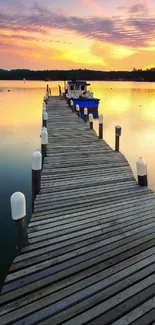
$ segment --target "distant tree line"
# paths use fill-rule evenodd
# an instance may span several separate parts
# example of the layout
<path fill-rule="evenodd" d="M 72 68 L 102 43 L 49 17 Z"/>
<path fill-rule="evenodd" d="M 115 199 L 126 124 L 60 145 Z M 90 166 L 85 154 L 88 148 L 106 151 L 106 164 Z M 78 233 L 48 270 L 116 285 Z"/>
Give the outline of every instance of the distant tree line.
<path fill-rule="evenodd" d="M 132 71 L 101 71 L 84 69 L 72 70 L 41 70 L 35 71 L 26 69 L 6 70 L 0 69 L 0 80 L 21 80 L 25 78 L 27 80 L 42 80 L 49 81 L 49 80 L 53 81 L 73 79 L 83 79 L 93 81 L 102 81 L 106 80 L 113 81 L 117 80 L 130 81 L 148 81 L 155 82 L 155 68 L 144 70 L 138 69 L 137 71 L 134 67 Z"/>

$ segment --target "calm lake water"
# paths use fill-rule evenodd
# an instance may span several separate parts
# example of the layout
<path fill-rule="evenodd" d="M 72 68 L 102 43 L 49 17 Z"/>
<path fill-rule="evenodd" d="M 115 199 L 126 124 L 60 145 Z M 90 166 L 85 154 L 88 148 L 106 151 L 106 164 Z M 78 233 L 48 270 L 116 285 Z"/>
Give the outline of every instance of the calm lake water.
<path fill-rule="evenodd" d="M 42 102 L 46 86 L 46 82 L 20 81 L 0 81 L 0 89 L 4 89 L 0 94 L 0 111 L 1 115 L 0 122 L 0 182 L 1 186 L 0 195 L 0 256 L 1 263 L 0 268 L 0 282 L 2 283 L 15 253 L 14 244 L 13 227 L 10 210 L 10 197 L 15 191 L 20 191 L 25 194 L 27 203 L 27 216 L 29 222 L 31 215 L 31 158 L 33 150 L 40 149 L 40 136 L 41 122 Z M 92 90 L 95 96 L 101 99 L 99 111 L 104 114 L 104 137 L 111 147 L 114 148 L 115 130 L 115 125 L 119 124 L 122 128 L 122 133 L 120 145 L 120 150 L 127 158 L 136 176 L 136 160 L 140 155 L 146 160 L 148 167 L 148 177 L 149 185 L 155 192 L 155 98 L 155 83 L 109 82 L 91 82 Z M 58 84 L 63 86 L 63 82 L 49 82 L 53 94 L 58 94 Z M 94 123 L 96 131 L 98 131 L 98 122 L 97 119 Z"/>

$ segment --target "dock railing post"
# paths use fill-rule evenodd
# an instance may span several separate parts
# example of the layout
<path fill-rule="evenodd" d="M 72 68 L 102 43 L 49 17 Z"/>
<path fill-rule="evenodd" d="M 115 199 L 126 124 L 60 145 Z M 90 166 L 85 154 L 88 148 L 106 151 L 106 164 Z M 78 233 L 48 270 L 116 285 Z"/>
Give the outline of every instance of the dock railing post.
<path fill-rule="evenodd" d="M 90 129 L 93 129 L 93 114 L 89 114 L 89 119 Z"/>
<path fill-rule="evenodd" d="M 76 104 L 76 111 L 78 116 L 80 116 L 80 108 L 78 104 Z"/>
<path fill-rule="evenodd" d="M 119 152 L 119 142 L 121 134 L 121 128 L 118 124 L 116 127 L 115 125 L 115 151 L 118 152 Z"/>
<path fill-rule="evenodd" d="M 43 127 L 41 131 L 41 145 L 42 161 L 42 166 L 43 168 L 44 159 L 47 155 L 47 151 L 48 137 L 48 133 L 46 127 Z"/>
<path fill-rule="evenodd" d="M 73 113 L 74 110 L 74 104 L 72 98 L 70 101 L 70 106 Z"/>
<path fill-rule="evenodd" d="M 43 99 L 43 100 L 45 103 L 46 105 L 47 103 L 47 99 L 46 94 Z"/>
<path fill-rule="evenodd" d="M 13 193 L 10 199 L 11 207 L 11 213 L 14 225 L 15 233 L 15 241 L 17 253 L 19 253 L 21 249 L 29 244 L 28 241 L 27 225 L 26 218 L 26 200 L 24 194 L 20 192 L 17 192 Z"/>
<path fill-rule="evenodd" d="M 44 114 L 46 111 L 46 104 L 47 103 L 43 102 L 42 109 L 42 126 L 45 126 L 43 125 L 44 121 Z"/>
<path fill-rule="evenodd" d="M 137 171 L 138 184 L 143 187 L 144 186 L 148 186 L 147 171 L 147 166 L 146 162 L 141 158 L 143 157 L 139 157 L 139 158 L 136 163 Z"/>
<path fill-rule="evenodd" d="M 99 139 L 103 139 L 103 116 L 101 113 L 99 116 Z"/>
<path fill-rule="evenodd" d="M 38 151 L 34 151 L 32 155 L 32 210 L 34 213 L 34 201 L 36 197 L 37 194 L 39 194 L 41 186 L 41 178 L 42 160 L 42 154 Z"/>
<path fill-rule="evenodd" d="M 43 113 L 43 127 L 46 127 L 47 128 L 48 114 L 45 110 Z"/>
<path fill-rule="evenodd" d="M 88 110 L 85 106 L 84 111 L 84 122 L 87 122 L 88 116 Z"/>

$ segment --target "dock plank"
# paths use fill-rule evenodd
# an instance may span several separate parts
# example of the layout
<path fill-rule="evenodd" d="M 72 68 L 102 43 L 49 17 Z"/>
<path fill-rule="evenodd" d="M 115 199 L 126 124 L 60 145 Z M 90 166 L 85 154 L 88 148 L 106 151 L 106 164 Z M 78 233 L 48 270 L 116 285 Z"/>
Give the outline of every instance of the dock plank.
<path fill-rule="evenodd" d="M 155 322 L 154 304 L 155 280 L 154 272 L 155 268 L 155 195 L 148 187 L 142 188 L 138 185 L 133 175 L 131 168 L 123 155 L 114 151 L 104 140 L 99 140 L 95 132 L 89 128 L 89 123 L 85 123 L 74 113 L 68 107 L 66 102 L 55 96 L 49 98 L 47 107 L 49 119 L 48 124 L 48 133 L 49 137 L 48 154 L 44 161 L 41 182 L 41 190 L 35 201 L 35 209 L 28 228 L 29 245 L 23 248 L 20 254 L 15 259 L 6 278 L 0 297 L 0 325 L 13 325 L 54 325 L 58 324 L 73 325 L 87 324 L 94 325 L 128 325 L 149 324 Z"/>

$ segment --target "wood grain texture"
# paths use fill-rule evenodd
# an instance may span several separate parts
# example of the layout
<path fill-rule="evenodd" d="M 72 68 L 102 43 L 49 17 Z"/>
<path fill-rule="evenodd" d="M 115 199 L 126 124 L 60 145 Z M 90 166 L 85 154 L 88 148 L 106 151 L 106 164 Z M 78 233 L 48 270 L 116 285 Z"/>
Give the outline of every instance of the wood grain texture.
<path fill-rule="evenodd" d="M 138 186 L 128 162 L 122 154 L 114 152 L 104 140 L 99 140 L 95 132 L 89 128 L 89 123 L 85 123 L 67 106 L 66 101 L 55 96 L 49 98 L 47 107 L 49 119 L 48 124 L 49 143 L 48 148 L 48 155 L 45 159 L 41 180 L 41 190 L 35 201 L 35 209 L 28 228 L 29 246 L 23 248 L 20 255 L 16 257 L 10 269 L 0 296 L 0 325 L 13 325 L 54 325 L 58 324 L 75 325 L 86 324 L 97 325 L 128 325 L 151 324 L 155 322 L 154 302 L 155 280 L 154 272 L 155 268 L 155 195 L 148 187 L 142 188 Z"/>

